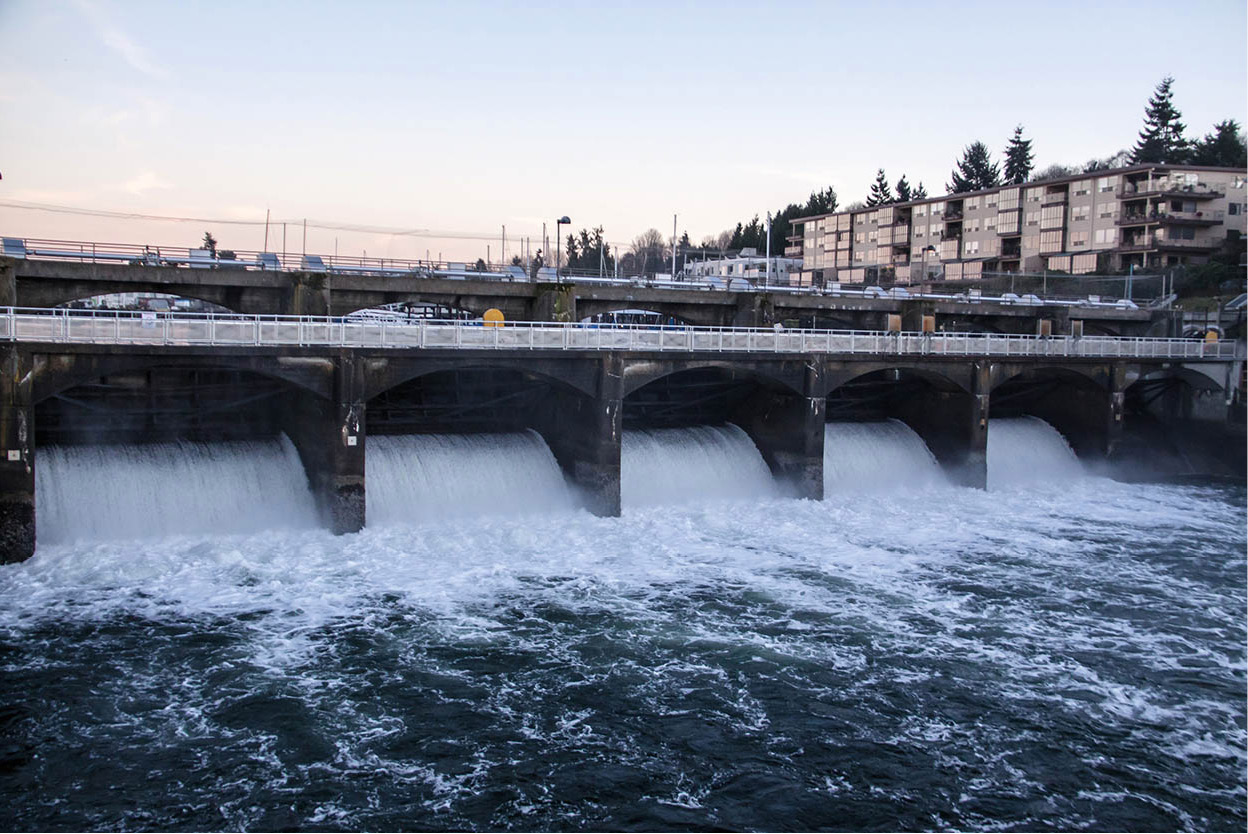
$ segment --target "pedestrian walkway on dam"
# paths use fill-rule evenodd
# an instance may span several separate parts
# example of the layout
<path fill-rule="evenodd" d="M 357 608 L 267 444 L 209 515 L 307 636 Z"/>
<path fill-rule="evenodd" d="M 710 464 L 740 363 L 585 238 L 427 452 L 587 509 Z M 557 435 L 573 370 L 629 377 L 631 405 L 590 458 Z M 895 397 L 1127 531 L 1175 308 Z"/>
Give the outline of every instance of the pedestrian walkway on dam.
<path fill-rule="evenodd" d="M 1180 338 L 1089 336 L 1033 336 L 1012 334 L 801 329 L 587 324 L 579 323 L 463 321 L 459 320 L 410 322 L 358 321 L 337 317 L 168 313 L 19 308 L 0 310 L 0 340 L 37 342 L 113 344 L 117 345 L 320 346 L 404 349 L 685 351 L 699 353 L 809 353 L 922 356 L 1156 358 L 1231 360 L 1243 358 L 1243 347 L 1235 342 Z"/>

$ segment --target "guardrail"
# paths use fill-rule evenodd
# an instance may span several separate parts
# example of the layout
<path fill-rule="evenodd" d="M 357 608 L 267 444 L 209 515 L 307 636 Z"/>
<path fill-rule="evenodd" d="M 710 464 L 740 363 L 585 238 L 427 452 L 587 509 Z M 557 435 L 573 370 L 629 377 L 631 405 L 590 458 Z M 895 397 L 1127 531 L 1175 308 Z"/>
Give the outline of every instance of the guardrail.
<path fill-rule="evenodd" d="M 171 346 L 320 346 L 398 349 L 467 349 L 684 351 L 689 352 L 805 353 L 1019 357 L 1033 356 L 1231 360 L 1244 358 L 1242 346 L 1235 342 L 1135 337 L 1044 337 L 1004 334 L 903 332 L 623 325 L 601 325 L 581 323 L 513 322 L 491 326 L 486 322 L 430 320 L 421 322 L 354 321 L 342 318 L 219 314 L 166 314 L 22 308 L 0 308 L 0 341 Z"/>

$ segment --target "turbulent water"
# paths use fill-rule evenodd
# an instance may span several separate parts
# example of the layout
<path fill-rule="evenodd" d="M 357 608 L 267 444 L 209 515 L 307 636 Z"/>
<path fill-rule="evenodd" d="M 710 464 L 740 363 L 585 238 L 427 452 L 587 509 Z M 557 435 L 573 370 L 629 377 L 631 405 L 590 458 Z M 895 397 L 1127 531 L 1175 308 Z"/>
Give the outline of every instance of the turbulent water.
<path fill-rule="evenodd" d="M 907 829 L 1085 828 L 1118 830 L 1243 829 L 1245 821 L 1245 493 L 1241 486 L 1140 486 L 1089 477 L 1057 460 L 1046 425 L 990 429 L 993 491 L 954 488 L 903 470 L 929 464 L 899 428 L 829 429 L 830 455 L 853 471 L 885 471 L 914 489 L 833 490 L 823 503 L 768 497 L 747 439 L 731 430 L 626 437 L 624 517 L 603 520 L 563 505 L 559 490 L 533 486 L 529 514 L 381 522 L 356 535 L 337 538 L 317 529 L 150 537 L 126 542 L 63 520 L 62 544 L 42 544 L 32 561 L 0 569 L 2 829 Z M 547 472 L 532 437 L 499 441 L 476 469 L 443 471 L 446 489 L 482 490 L 480 466 Z M 73 496 L 100 473 L 90 458 L 67 456 L 39 488 Z M 396 508 L 435 500 L 402 473 L 383 476 L 370 459 L 369 490 L 391 489 Z M 258 451 L 219 452 L 237 494 L 254 496 L 241 460 Z M 147 470 L 118 466 L 111 476 L 117 501 L 138 491 Z M 663 506 L 726 479 L 720 499 Z M 300 493 L 289 485 L 262 490 L 280 502 Z M 414 452 L 402 439 L 375 461 Z M 997 478 L 1000 469 L 1037 478 Z"/>
<path fill-rule="evenodd" d="M 725 500 L 773 496 L 779 493 L 767 465 L 748 435 L 736 425 L 626 431 L 624 435 L 621 452 L 621 505 L 628 508 L 648 506 L 705 503 Z"/>
<path fill-rule="evenodd" d="M 878 422 L 849 423 L 835 422 L 827 424 L 825 431 L 824 462 L 825 491 L 830 495 L 852 492 L 925 488 L 946 482 L 935 458 L 919 436 L 902 422 L 895 420 Z"/>

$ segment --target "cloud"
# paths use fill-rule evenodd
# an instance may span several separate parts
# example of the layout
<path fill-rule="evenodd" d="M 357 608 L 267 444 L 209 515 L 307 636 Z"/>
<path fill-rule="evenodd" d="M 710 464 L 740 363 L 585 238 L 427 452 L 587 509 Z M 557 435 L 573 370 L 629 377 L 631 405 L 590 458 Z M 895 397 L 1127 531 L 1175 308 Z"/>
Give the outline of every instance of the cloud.
<path fill-rule="evenodd" d="M 146 51 L 132 40 L 127 33 L 114 23 L 96 0 L 74 0 L 76 6 L 83 12 L 93 25 L 105 46 L 117 53 L 131 68 L 143 74 L 156 79 L 167 78 L 167 72 L 147 55 Z"/>
<path fill-rule="evenodd" d="M 139 174 L 123 184 L 122 189 L 138 197 L 148 191 L 172 188 L 171 184 L 159 178 L 155 173 L 148 171 Z"/>

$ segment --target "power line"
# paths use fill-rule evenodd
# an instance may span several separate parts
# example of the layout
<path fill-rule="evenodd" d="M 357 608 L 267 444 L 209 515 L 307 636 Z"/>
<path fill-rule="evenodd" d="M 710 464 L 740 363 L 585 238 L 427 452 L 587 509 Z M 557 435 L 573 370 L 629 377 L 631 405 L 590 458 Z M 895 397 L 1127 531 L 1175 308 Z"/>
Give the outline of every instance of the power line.
<path fill-rule="evenodd" d="M 167 222 L 263 227 L 266 221 L 160 215 L 74 207 L 23 201 L 0 201 L 0 207 L 74 215 L 127 220 L 143 220 Z M 498 236 L 492 232 L 443 231 L 427 229 L 390 227 L 306 219 L 306 227 L 319 230 L 433 239 L 450 239 L 493 242 Z M 304 224 L 305 218 L 272 219 L 267 222 L 270 227 L 284 224 Z M 604 241 L 612 246 L 627 246 L 631 244 L 612 241 Z"/>

